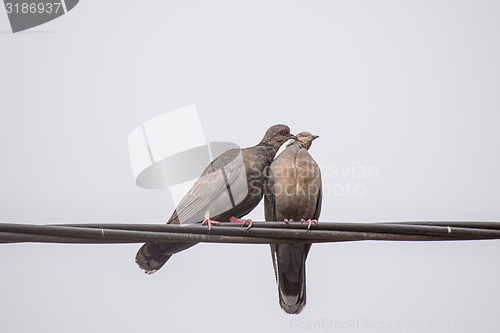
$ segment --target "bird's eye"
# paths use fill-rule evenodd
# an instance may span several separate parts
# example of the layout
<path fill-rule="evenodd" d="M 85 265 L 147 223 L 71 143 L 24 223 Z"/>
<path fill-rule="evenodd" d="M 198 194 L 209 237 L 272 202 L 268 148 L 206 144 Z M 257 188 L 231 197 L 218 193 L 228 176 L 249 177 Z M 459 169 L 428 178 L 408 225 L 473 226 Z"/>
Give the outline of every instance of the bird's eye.
<path fill-rule="evenodd" d="M 283 135 L 286 135 L 287 133 L 287 131 L 285 129 L 281 131 L 282 136 Z"/>
<path fill-rule="evenodd" d="M 304 136 L 301 134 L 297 134 L 296 137 L 298 138 Z"/>

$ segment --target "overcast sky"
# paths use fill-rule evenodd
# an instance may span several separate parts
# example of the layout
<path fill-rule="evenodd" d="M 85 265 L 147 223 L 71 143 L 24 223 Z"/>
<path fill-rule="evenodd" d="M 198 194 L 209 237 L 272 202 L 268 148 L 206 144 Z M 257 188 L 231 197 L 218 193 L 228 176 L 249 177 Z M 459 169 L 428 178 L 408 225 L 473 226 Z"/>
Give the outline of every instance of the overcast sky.
<path fill-rule="evenodd" d="M 126 141 L 131 130 L 160 113 L 196 103 L 207 140 L 233 142 L 243 147 L 258 143 L 269 126 L 279 122 L 289 125 L 294 133 L 306 130 L 320 136 L 309 151 L 322 168 L 325 191 L 321 221 L 475 220 L 500 221 L 500 131 L 500 3 L 496 1 L 180 1 L 82 0 L 71 12 L 51 22 L 23 33 L 11 34 L 7 14 L 0 14 L 0 221 L 37 224 L 82 222 L 165 223 L 174 208 L 168 190 L 145 190 L 135 186 Z M 5 332 L 174 332 L 184 330 L 228 332 L 377 331 L 430 332 L 490 332 L 500 330 L 500 265 L 500 241 L 463 242 L 362 242 L 313 245 L 307 263 L 307 305 L 299 316 L 288 315 L 280 309 L 268 245 L 201 244 L 173 257 L 160 272 L 148 277 L 133 263 L 138 244 L 120 245 L 9 244 L 0 246 L 0 331 Z M 263 219 L 262 204 L 247 216 L 255 220 Z M 368 167 L 373 172 L 358 173 Z"/>

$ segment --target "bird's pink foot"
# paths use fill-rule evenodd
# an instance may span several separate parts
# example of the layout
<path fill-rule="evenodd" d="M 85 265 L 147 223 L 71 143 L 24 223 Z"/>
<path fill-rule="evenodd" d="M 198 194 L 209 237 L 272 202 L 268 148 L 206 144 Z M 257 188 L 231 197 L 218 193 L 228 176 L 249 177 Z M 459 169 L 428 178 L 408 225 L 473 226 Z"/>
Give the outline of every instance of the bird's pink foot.
<path fill-rule="evenodd" d="M 287 223 L 292 222 L 293 222 L 293 219 L 284 219 L 283 221 Z"/>
<path fill-rule="evenodd" d="M 212 224 L 216 225 L 220 225 L 220 222 L 216 221 L 210 219 L 210 214 L 207 212 L 204 217 L 205 217 L 204 221 L 202 223 L 203 226 L 206 222 L 208 225 L 208 229 L 210 233 L 211 230 Z"/>
<path fill-rule="evenodd" d="M 316 226 L 318 222 L 316 219 L 310 220 L 312 219 L 304 220 L 306 219 L 301 219 L 301 222 L 307 222 L 308 224 L 308 228 L 306 229 L 310 229 L 312 223 L 314 223 Z"/>
<path fill-rule="evenodd" d="M 249 225 L 246 229 L 250 229 L 252 227 L 253 223 L 251 219 L 243 219 L 237 218 L 233 216 L 233 217 L 230 218 L 230 222 L 242 222 L 242 228 L 248 221 Z"/>

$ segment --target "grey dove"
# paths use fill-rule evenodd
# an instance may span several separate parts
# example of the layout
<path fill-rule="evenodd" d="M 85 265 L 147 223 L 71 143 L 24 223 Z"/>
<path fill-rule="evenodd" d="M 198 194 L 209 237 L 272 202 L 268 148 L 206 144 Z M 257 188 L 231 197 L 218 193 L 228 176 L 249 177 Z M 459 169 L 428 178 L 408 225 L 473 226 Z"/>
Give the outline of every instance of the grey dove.
<path fill-rule="evenodd" d="M 320 168 L 308 151 L 313 141 L 319 137 L 308 132 L 297 133 L 297 139 L 290 142 L 285 150 L 272 162 L 266 186 L 266 192 L 264 201 L 265 207 L 265 221 L 287 221 L 291 220 L 308 222 L 310 227 L 312 222 L 317 223 L 321 210 L 322 192 L 322 185 Z M 299 243 L 291 244 L 271 244 L 271 251 L 278 289 L 279 301 L 280 305 L 287 313 L 294 314 L 300 313 L 306 303 L 306 278 L 305 263 L 311 244 Z"/>
<path fill-rule="evenodd" d="M 260 143 L 252 147 L 241 149 L 232 149 L 223 153 L 210 163 L 177 206 L 167 224 L 174 224 L 207 223 L 210 231 L 212 224 L 218 224 L 218 221 L 250 222 L 250 226 L 252 221 L 240 219 L 254 209 L 263 197 L 265 181 L 265 169 L 269 167 L 280 147 L 288 140 L 296 137 L 291 134 L 288 126 L 280 124 L 269 128 Z M 168 242 L 164 243 L 145 243 L 138 251 L 136 257 L 136 263 L 149 274 L 156 272 L 165 264 L 172 255 L 195 245 L 197 243 L 187 242 Z"/>

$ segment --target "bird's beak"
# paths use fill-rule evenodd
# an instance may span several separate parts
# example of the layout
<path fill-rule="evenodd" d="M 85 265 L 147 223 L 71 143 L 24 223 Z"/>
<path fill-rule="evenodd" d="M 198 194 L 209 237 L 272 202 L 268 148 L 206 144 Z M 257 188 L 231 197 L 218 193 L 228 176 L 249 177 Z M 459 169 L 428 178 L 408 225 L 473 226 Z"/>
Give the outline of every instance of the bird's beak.
<path fill-rule="evenodd" d="M 298 138 L 294 135 L 290 133 L 289 139 L 298 140 Z"/>
<path fill-rule="evenodd" d="M 317 135 L 313 135 L 312 138 L 312 140 L 314 140 L 320 137 Z"/>

